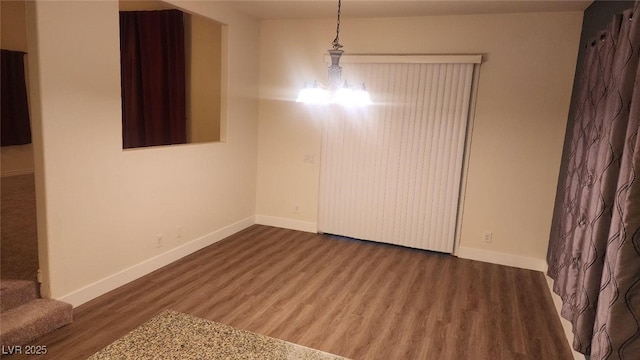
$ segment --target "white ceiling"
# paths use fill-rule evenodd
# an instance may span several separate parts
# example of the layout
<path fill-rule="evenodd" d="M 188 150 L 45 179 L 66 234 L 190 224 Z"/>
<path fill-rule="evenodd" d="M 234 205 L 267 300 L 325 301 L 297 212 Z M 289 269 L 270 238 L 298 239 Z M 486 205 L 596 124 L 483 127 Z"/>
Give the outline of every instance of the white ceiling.
<path fill-rule="evenodd" d="M 532 12 L 584 11 L 593 1 L 567 0 L 554 0 L 550 1 L 538 0 L 430 0 L 415 1 L 394 0 L 342 0 L 342 17 L 396 17 L 442 15 L 477 14 Z M 335 17 L 337 9 L 337 0 L 228 0 L 224 1 L 239 11 L 259 19 L 282 19 Z"/>

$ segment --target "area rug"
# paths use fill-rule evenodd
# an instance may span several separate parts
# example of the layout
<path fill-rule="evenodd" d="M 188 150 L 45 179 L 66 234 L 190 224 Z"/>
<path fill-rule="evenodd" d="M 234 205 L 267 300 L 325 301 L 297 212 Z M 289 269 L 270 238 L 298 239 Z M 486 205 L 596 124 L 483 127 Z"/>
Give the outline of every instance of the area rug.
<path fill-rule="evenodd" d="M 237 329 L 233 327 L 170 310 L 166 310 L 90 357 L 91 360 L 114 359 L 245 359 L 294 359 L 329 360 L 346 359 L 341 357 L 317 350 L 243 330 Z"/>

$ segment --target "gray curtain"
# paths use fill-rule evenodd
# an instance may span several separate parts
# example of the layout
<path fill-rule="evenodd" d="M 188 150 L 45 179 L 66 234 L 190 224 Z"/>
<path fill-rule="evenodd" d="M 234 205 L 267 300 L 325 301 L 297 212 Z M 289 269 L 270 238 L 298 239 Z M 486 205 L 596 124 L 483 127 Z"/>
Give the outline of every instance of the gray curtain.
<path fill-rule="evenodd" d="M 640 126 L 640 2 L 636 1 L 631 8 L 613 19 L 608 28 L 587 44 L 588 49 L 578 93 L 578 105 L 567 148 L 569 152 L 563 182 L 561 199 L 554 214 L 555 228 L 551 233 L 547 258 L 549 276 L 555 280 L 553 289 L 563 300 L 562 316 L 572 322 L 574 335 L 573 348 L 584 354 L 590 354 L 592 360 L 609 359 L 640 359 L 640 138 L 638 134 Z"/>

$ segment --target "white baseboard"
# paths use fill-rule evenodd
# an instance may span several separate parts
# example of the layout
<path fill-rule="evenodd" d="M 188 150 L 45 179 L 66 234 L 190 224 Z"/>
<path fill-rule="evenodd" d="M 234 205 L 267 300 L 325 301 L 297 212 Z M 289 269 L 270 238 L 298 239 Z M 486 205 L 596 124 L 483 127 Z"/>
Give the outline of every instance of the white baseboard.
<path fill-rule="evenodd" d="M 511 254 L 461 246 L 460 246 L 455 255 L 461 258 L 485 262 L 502 265 L 515 267 L 532 270 L 545 272 L 547 268 L 546 260 L 536 258 Z"/>
<path fill-rule="evenodd" d="M 561 315 L 562 301 L 560 297 L 553 290 L 553 279 L 545 275 L 550 294 L 551 294 L 554 304 L 556 310 L 564 331 L 566 338 L 573 355 L 574 360 L 584 360 L 585 356 L 572 348 L 573 335 L 571 323 L 565 319 Z"/>
<path fill-rule="evenodd" d="M 248 227 L 255 224 L 255 218 L 252 216 L 201 237 L 154 257 L 109 276 L 75 291 L 58 298 L 57 299 L 71 304 L 75 307 L 85 303 L 97 297 L 128 283 L 152 272 L 181 258 L 219 241 Z"/>
<path fill-rule="evenodd" d="M 256 224 L 271 226 L 313 233 L 317 233 L 317 223 L 307 222 L 285 218 L 276 217 L 264 215 L 256 215 L 255 220 Z"/>

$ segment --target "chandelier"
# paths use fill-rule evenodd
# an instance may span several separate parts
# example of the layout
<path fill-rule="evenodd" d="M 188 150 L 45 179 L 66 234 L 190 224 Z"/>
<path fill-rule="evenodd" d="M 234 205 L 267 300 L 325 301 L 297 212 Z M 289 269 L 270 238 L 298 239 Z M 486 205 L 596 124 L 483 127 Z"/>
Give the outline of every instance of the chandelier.
<path fill-rule="evenodd" d="M 339 42 L 341 6 L 341 0 L 338 1 L 336 36 L 332 43 L 332 49 L 328 50 L 331 60 L 331 64 L 328 68 L 328 77 L 329 83 L 327 88 L 316 81 L 312 84 L 305 84 L 304 88 L 300 91 L 296 101 L 308 104 L 325 104 L 334 103 L 349 106 L 360 106 L 372 104 L 370 96 L 366 89 L 364 84 L 358 87 L 353 87 L 346 82 L 342 82 L 341 78 L 342 68 L 339 64 L 340 58 L 344 52 L 341 48 L 343 47 Z"/>

